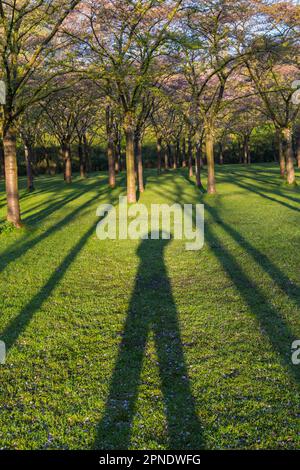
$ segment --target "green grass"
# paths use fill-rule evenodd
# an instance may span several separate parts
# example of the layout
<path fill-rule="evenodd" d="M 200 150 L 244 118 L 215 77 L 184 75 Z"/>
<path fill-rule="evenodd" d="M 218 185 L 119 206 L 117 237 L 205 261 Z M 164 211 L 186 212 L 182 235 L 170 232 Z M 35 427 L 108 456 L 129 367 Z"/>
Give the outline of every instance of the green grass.
<path fill-rule="evenodd" d="M 37 179 L 35 194 L 27 194 L 22 179 L 21 204 L 26 228 L 17 232 L 0 223 L 0 300 L 0 339 L 5 341 L 9 349 L 6 366 L 0 366 L 0 448 L 5 449 L 190 449 L 294 449 L 300 447 L 300 368 L 291 365 L 291 343 L 300 337 L 300 190 L 282 187 L 276 166 L 228 166 L 218 169 L 218 194 L 215 198 L 200 194 L 183 172 L 167 173 L 158 179 L 154 172 L 147 172 L 147 190 L 141 198 L 142 203 L 204 202 L 206 207 L 206 246 L 201 252 L 186 252 L 184 242 L 99 241 L 96 236 L 96 208 L 101 203 L 117 203 L 120 194 L 125 194 L 123 175 L 116 190 L 108 190 L 105 175 L 94 175 L 86 181 L 77 180 L 68 188 L 60 177 Z M 0 187 L 0 219 L 4 220 L 5 208 L 3 181 Z"/>

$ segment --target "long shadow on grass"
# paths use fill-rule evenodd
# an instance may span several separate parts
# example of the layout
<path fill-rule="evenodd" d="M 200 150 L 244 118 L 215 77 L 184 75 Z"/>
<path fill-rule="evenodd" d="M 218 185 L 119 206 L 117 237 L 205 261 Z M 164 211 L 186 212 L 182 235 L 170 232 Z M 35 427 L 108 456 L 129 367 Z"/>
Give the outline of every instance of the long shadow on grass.
<path fill-rule="evenodd" d="M 75 220 L 77 216 L 95 200 L 100 196 L 95 195 L 70 213 L 59 222 L 55 225 L 52 225 L 49 229 L 42 233 L 38 236 L 32 239 L 27 240 L 16 247 L 6 251 L 5 253 L 1 254 L 0 263 L 0 272 L 4 270 L 7 266 L 14 262 L 22 256 L 29 250 L 34 248 L 37 245 L 49 237 L 65 227 L 68 224 Z"/>
<path fill-rule="evenodd" d="M 25 218 L 24 219 L 25 224 L 32 224 L 39 223 L 43 220 L 50 216 L 57 211 L 63 208 L 68 204 L 80 198 L 81 196 L 90 191 L 97 188 L 98 184 L 94 182 L 93 184 L 88 185 L 84 187 L 81 186 L 73 187 L 70 193 L 65 195 L 54 201 L 43 204 L 41 209 L 37 212 L 32 215 Z M 23 211 L 21 215 L 24 215 Z"/>
<path fill-rule="evenodd" d="M 293 367 L 291 359 L 291 348 L 292 342 L 296 339 L 294 334 L 286 321 L 281 314 L 271 303 L 268 297 L 263 291 L 243 270 L 235 256 L 225 247 L 220 238 L 215 235 L 208 224 L 206 227 L 206 241 L 219 261 L 224 270 L 231 279 L 250 310 L 256 317 L 259 322 L 261 329 L 268 338 L 274 350 L 279 356 L 282 364 L 296 383 L 300 384 L 300 373 L 299 368 Z M 287 287 L 288 279 L 280 270 L 269 261 L 267 257 L 253 247 L 235 230 L 223 223 L 222 226 L 224 230 L 248 252 L 261 268 L 262 268 L 276 280 L 281 288 Z M 206 204 L 206 209 L 212 216 L 216 220 L 220 220 L 217 212 Z M 299 303 L 299 296 L 296 301 Z"/>
<path fill-rule="evenodd" d="M 235 182 L 236 185 L 241 188 L 252 192 L 256 194 L 265 199 L 269 200 L 289 209 L 298 212 L 300 212 L 300 208 L 292 205 L 284 201 L 275 198 L 264 193 L 256 187 L 252 186 L 254 185 L 249 185 L 245 183 Z M 285 194 L 283 194 L 278 191 L 275 193 L 274 191 L 274 194 L 278 195 L 278 196 L 289 200 L 293 202 L 300 203 L 300 199 L 294 198 Z"/>
<path fill-rule="evenodd" d="M 211 248 L 224 270 L 233 282 L 251 311 L 256 317 L 259 322 L 261 329 L 268 338 L 274 350 L 279 356 L 282 364 L 297 384 L 300 385 L 300 369 L 292 365 L 291 356 L 291 348 L 292 342 L 296 339 L 294 334 L 290 327 L 279 311 L 271 304 L 269 299 L 258 285 L 252 281 L 243 270 L 235 256 L 226 248 L 220 239 L 214 234 L 210 224 L 206 224 L 206 229 L 205 238 L 207 245 Z M 300 305 L 300 287 L 294 285 L 291 289 L 291 283 L 288 277 L 275 265 L 269 259 L 264 253 L 257 249 L 234 228 L 222 220 L 219 211 L 205 200 L 205 209 L 211 216 L 213 221 L 223 228 L 223 230 L 251 256 L 254 262 L 266 272 L 276 283 L 281 290 L 299 307 Z M 178 186 L 179 194 L 182 189 Z"/>
<path fill-rule="evenodd" d="M 221 218 L 219 210 L 209 204 L 207 200 L 205 202 L 205 209 L 212 217 L 213 221 L 218 223 L 231 238 L 237 242 L 241 247 L 245 249 L 252 258 L 271 278 L 276 283 L 278 288 L 285 294 L 300 308 L 300 287 L 291 282 L 288 276 L 275 265 L 263 252 L 256 248 L 232 226 L 228 224 Z M 194 186 L 194 184 L 186 177 L 187 181 Z M 248 190 L 248 187 L 244 188 Z M 274 202 L 278 202 L 276 199 Z"/>
<path fill-rule="evenodd" d="M 40 243 L 49 237 L 61 230 L 70 223 L 75 220 L 78 215 L 85 209 L 89 207 L 93 202 L 102 196 L 106 194 L 108 195 L 111 190 L 108 188 L 103 191 L 99 192 L 99 194 L 95 194 L 88 200 L 83 204 L 77 207 L 77 208 L 56 224 L 51 226 L 50 228 L 36 237 L 28 240 L 20 244 L 16 248 L 8 249 L 5 253 L 1 254 L 0 263 L 0 272 L 4 270 L 7 266 L 14 262 L 29 250 L 32 249 Z"/>
<path fill-rule="evenodd" d="M 252 258 L 254 262 L 264 270 L 277 285 L 278 288 L 286 295 L 300 308 L 300 287 L 292 283 L 288 276 L 275 265 L 263 252 L 256 248 L 247 240 L 234 228 L 222 219 L 217 209 L 207 204 L 206 202 L 205 207 L 206 211 L 211 215 L 214 221 L 221 225 L 223 229 L 234 241 L 238 243 L 240 247 L 245 249 Z"/>
<path fill-rule="evenodd" d="M 122 340 L 112 378 L 104 416 L 99 426 L 95 443 L 95 449 L 130 449 L 132 425 L 135 412 L 143 362 L 148 337 L 151 330 L 153 331 L 159 366 L 160 377 L 168 429 L 168 445 L 170 449 L 199 449 L 203 447 L 203 440 L 200 424 L 198 420 L 192 395 L 186 366 L 175 304 L 170 283 L 164 261 L 164 252 L 169 242 L 165 240 L 146 240 L 141 243 L 138 252 L 140 262 L 133 294 L 131 300 Z"/>
<path fill-rule="evenodd" d="M 262 188 L 258 188 L 258 187 L 245 182 L 241 182 L 236 180 L 232 178 L 226 177 L 226 178 L 221 176 L 221 182 L 228 182 L 233 184 L 237 186 L 242 189 L 250 191 L 256 194 L 265 199 L 269 200 L 285 207 L 291 210 L 298 212 L 300 211 L 300 208 L 293 206 L 287 202 L 277 199 L 276 198 L 266 194 L 267 193 L 262 192 Z M 280 192 L 277 185 L 277 190 L 267 190 L 267 192 L 271 193 L 280 197 L 299 204 L 300 203 L 300 199 L 289 196 L 291 195 L 284 194 Z"/>
<path fill-rule="evenodd" d="M 278 173 L 278 181 L 274 181 L 270 178 L 274 178 L 274 176 L 270 175 L 269 179 L 261 176 L 261 172 L 260 172 L 253 170 L 246 170 L 245 172 L 241 172 L 234 170 L 229 171 L 231 172 L 221 173 L 221 176 L 226 175 L 229 177 L 230 174 L 234 177 L 251 180 L 255 180 L 255 182 L 257 182 L 270 186 L 274 186 L 276 189 L 280 183 L 279 170 Z M 236 179 L 231 177 L 231 181 L 235 183 Z"/>
<path fill-rule="evenodd" d="M 1 337 L 4 341 L 8 350 L 12 347 L 18 338 L 26 328 L 29 323 L 35 314 L 49 297 L 62 279 L 70 266 L 75 260 L 77 256 L 83 248 L 89 238 L 95 232 L 95 226 L 93 225 L 88 231 L 72 249 L 60 265 L 42 288 L 30 301 L 22 310 L 9 324 L 1 334 Z"/>
<path fill-rule="evenodd" d="M 87 231 L 69 252 L 58 267 L 55 270 L 49 279 L 40 290 L 8 325 L 0 336 L 5 343 L 8 350 L 14 345 L 18 338 L 25 330 L 28 325 L 35 314 L 47 300 L 62 279 L 85 245 L 96 229 L 95 224 L 92 224 L 88 231 Z M 117 203 L 117 198 L 111 198 L 111 203 Z M 90 204 L 92 202 L 90 201 L 84 205 Z M 83 211 L 83 206 L 79 209 Z"/>
<path fill-rule="evenodd" d="M 19 182 L 19 191 L 20 201 L 21 203 L 26 200 L 28 199 L 32 199 L 36 196 L 51 191 L 49 192 L 56 190 L 58 186 L 59 182 L 57 179 L 55 179 L 51 180 L 49 176 L 49 180 L 46 180 L 46 178 L 41 179 L 43 186 L 42 188 L 37 189 L 37 188 L 32 192 L 28 192 L 26 189 L 26 180 L 24 179 L 20 179 Z M 5 197 L 0 199 L 0 209 L 6 206 L 6 195 Z M 4 189 L 3 190 L 4 193 L 5 191 L 5 183 L 3 180 L 3 186 L 0 190 Z M 35 180 L 40 182 L 40 180 Z"/>

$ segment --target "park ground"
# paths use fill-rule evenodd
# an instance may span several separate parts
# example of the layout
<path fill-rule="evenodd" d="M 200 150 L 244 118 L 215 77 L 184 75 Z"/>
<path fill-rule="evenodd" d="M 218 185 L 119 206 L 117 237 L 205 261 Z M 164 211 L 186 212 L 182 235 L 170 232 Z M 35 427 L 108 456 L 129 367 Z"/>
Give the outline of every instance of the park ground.
<path fill-rule="evenodd" d="M 187 252 L 183 242 L 100 241 L 96 236 L 96 208 L 103 203 L 117 203 L 120 195 L 125 195 L 125 176 L 119 176 L 117 190 L 108 189 L 106 175 L 93 174 L 87 181 L 75 178 L 72 185 L 66 186 L 61 176 L 37 178 L 35 194 L 26 194 L 25 180 L 21 179 L 21 204 L 25 228 L 18 232 L 10 229 L 4 222 L 5 210 L 4 184 L 0 184 L 0 339 L 7 343 L 7 365 L 0 367 L 0 449 L 294 449 L 300 447 L 300 368 L 291 364 L 291 343 L 300 336 L 300 190 L 287 188 L 281 184 L 275 165 L 218 167 L 218 196 L 211 197 L 198 191 L 183 171 L 167 173 L 158 178 L 155 171 L 147 171 L 147 190 L 139 200 L 144 203 L 204 203 L 206 216 L 206 241 L 204 249 L 198 252 Z"/>

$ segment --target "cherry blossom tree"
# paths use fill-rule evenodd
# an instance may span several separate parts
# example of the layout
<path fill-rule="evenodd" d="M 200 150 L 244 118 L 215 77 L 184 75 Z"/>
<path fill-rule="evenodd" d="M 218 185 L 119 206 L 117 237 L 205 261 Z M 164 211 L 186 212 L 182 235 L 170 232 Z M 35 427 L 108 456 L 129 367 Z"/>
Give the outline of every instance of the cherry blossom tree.
<path fill-rule="evenodd" d="M 60 47 L 58 36 L 61 27 L 71 11 L 75 9 L 80 0 L 25 1 L 19 0 L 0 0 L 0 80 L 4 80 L 6 87 L 6 102 L 3 108 L 3 116 L 2 129 L 5 165 L 7 204 L 7 220 L 17 227 L 21 227 L 21 220 L 18 187 L 18 175 L 16 153 L 16 120 L 23 112 L 48 94 L 53 80 L 57 75 L 57 70 L 47 73 L 40 73 L 49 61 L 54 50 Z"/>

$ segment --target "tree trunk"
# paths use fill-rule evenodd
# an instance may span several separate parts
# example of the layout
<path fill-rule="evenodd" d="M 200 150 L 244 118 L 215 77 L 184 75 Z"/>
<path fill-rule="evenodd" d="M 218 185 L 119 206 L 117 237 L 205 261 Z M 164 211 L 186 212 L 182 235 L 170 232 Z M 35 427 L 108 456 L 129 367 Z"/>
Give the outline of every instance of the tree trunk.
<path fill-rule="evenodd" d="M 243 162 L 243 146 L 242 142 L 239 142 L 238 145 L 239 162 L 242 166 Z"/>
<path fill-rule="evenodd" d="M 180 140 L 179 137 L 176 141 L 175 147 L 174 164 L 174 169 L 177 170 L 180 165 L 180 161 L 181 157 L 180 152 Z"/>
<path fill-rule="evenodd" d="M 119 172 L 122 172 L 124 168 L 123 167 L 122 150 L 121 142 L 121 138 L 118 139 L 117 150 L 118 154 L 119 168 Z"/>
<path fill-rule="evenodd" d="M 34 190 L 34 183 L 32 167 L 32 149 L 29 143 L 24 145 L 25 160 L 26 164 L 27 180 L 27 188 L 29 192 L 33 192 Z"/>
<path fill-rule="evenodd" d="M 144 177 L 142 151 L 142 143 L 141 136 L 137 134 L 136 141 L 136 155 L 137 167 L 138 185 L 140 193 L 142 193 L 145 191 L 144 184 Z"/>
<path fill-rule="evenodd" d="M 172 148 L 171 144 L 168 143 L 167 146 L 168 163 L 168 167 L 171 169 L 173 165 L 173 161 Z"/>
<path fill-rule="evenodd" d="M 44 158 L 46 163 L 46 173 L 47 175 L 51 175 L 51 171 L 49 157 L 47 150 L 45 150 L 45 154 Z"/>
<path fill-rule="evenodd" d="M 189 173 L 189 177 L 192 178 L 194 174 L 193 167 L 193 146 L 191 138 L 190 137 L 188 144 L 188 161 Z"/>
<path fill-rule="evenodd" d="M 290 128 L 286 128 L 282 130 L 283 142 L 283 146 L 286 165 L 286 170 L 287 184 L 290 185 L 294 185 L 296 184 L 296 180 L 294 164 L 293 146 L 292 139 L 292 131 Z"/>
<path fill-rule="evenodd" d="M 118 175 L 119 175 L 120 171 L 120 163 L 118 154 L 116 154 L 115 159 L 115 174 Z"/>
<path fill-rule="evenodd" d="M 126 141 L 126 156 L 127 178 L 127 193 L 128 203 L 137 203 L 136 188 L 135 163 L 134 140 L 134 118 L 133 113 L 129 112 L 125 115 L 124 124 L 124 129 Z"/>
<path fill-rule="evenodd" d="M 120 174 L 118 173 L 122 172 L 122 157 L 121 138 L 121 133 L 118 125 L 116 128 L 115 133 L 114 143 L 115 157 L 115 167 L 116 174 Z"/>
<path fill-rule="evenodd" d="M 1 142 L 0 145 L 0 161 L 1 171 L 1 175 L 0 177 L 5 178 L 5 168 L 4 157 L 4 153 L 3 142 Z"/>
<path fill-rule="evenodd" d="M 201 143 L 197 145 L 196 154 L 196 184 L 198 188 L 202 188 L 201 172 L 201 168 L 202 150 L 202 143 Z"/>
<path fill-rule="evenodd" d="M 162 165 L 162 139 L 163 138 L 159 137 L 157 139 L 157 157 L 158 171 L 158 175 L 162 174 L 161 173 Z"/>
<path fill-rule="evenodd" d="M 220 143 L 220 156 L 219 161 L 220 165 L 223 165 L 224 163 L 224 158 L 223 149 L 223 145 L 224 144 Z"/>
<path fill-rule="evenodd" d="M 169 159 L 168 150 L 167 146 L 165 146 L 164 157 L 165 171 L 168 171 L 169 169 Z"/>
<path fill-rule="evenodd" d="M 115 169 L 115 173 L 117 176 L 120 172 L 120 155 L 118 147 L 118 145 L 117 141 L 114 141 L 114 153 Z"/>
<path fill-rule="evenodd" d="M 208 194 L 216 194 L 215 170 L 214 151 L 214 135 L 213 130 L 209 125 L 206 129 L 206 152 L 207 156 L 208 174 L 208 189 L 207 187 Z"/>
<path fill-rule="evenodd" d="M 89 148 L 88 142 L 86 134 L 84 134 L 83 137 L 83 156 L 85 164 L 85 176 L 87 179 L 88 175 L 88 174 L 91 170 L 91 162 Z"/>
<path fill-rule="evenodd" d="M 245 135 L 244 138 L 243 148 L 244 164 L 247 165 L 249 164 L 249 136 L 247 135 Z"/>
<path fill-rule="evenodd" d="M 73 183 L 72 182 L 72 168 L 71 155 L 70 146 L 69 142 L 66 142 L 62 144 L 62 156 L 65 163 L 65 180 L 67 184 Z"/>
<path fill-rule="evenodd" d="M 78 148 L 78 154 L 80 166 L 80 177 L 82 178 L 86 178 L 86 167 L 85 154 L 83 150 L 82 138 L 79 139 Z"/>
<path fill-rule="evenodd" d="M 200 165 L 200 169 L 203 169 L 204 168 L 204 164 L 203 149 L 203 145 L 201 145 L 201 150 Z"/>
<path fill-rule="evenodd" d="M 274 159 L 274 163 L 278 163 L 279 161 L 278 154 L 277 150 L 279 145 L 278 133 L 276 129 L 275 133 L 273 146 L 274 148 L 273 153 L 274 153 L 273 157 Z"/>
<path fill-rule="evenodd" d="M 18 186 L 18 172 L 17 168 L 16 145 L 16 132 L 15 128 L 11 127 L 5 132 L 3 140 L 4 151 L 5 165 L 5 173 L 7 201 L 7 220 L 15 225 L 15 227 L 20 228 L 22 225 L 21 221 L 20 208 Z"/>
<path fill-rule="evenodd" d="M 176 170 L 177 170 L 178 165 L 177 152 L 177 145 L 175 145 L 177 144 L 173 145 L 173 169 Z"/>
<path fill-rule="evenodd" d="M 116 175 L 115 158 L 114 139 L 113 132 L 113 128 L 114 116 L 109 105 L 108 105 L 106 109 L 106 122 L 107 144 L 107 150 L 108 164 L 109 180 L 109 184 L 110 188 L 114 189 L 116 185 Z"/>
<path fill-rule="evenodd" d="M 115 188 L 116 184 L 115 164 L 114 155 L 114 144 L 113 140 L 111 136 L 110 135 L 108 139 L 107 154 L 108 158 L 109 178 L 109 186 L 113 189 Z"/>
<path fill-rule="evenodd" d="M 297 167 L 300 168 L 300 134 L 298 134 L 296 140 L 296 155 L 297 163 Z"/>
<path fill-rule="evenodd" d="M 182 150 L 182 168 L 186 168 L 187 167 L 187 163 L 186 146 L 186 140 L 184 137 L 183 141 Z"/>

